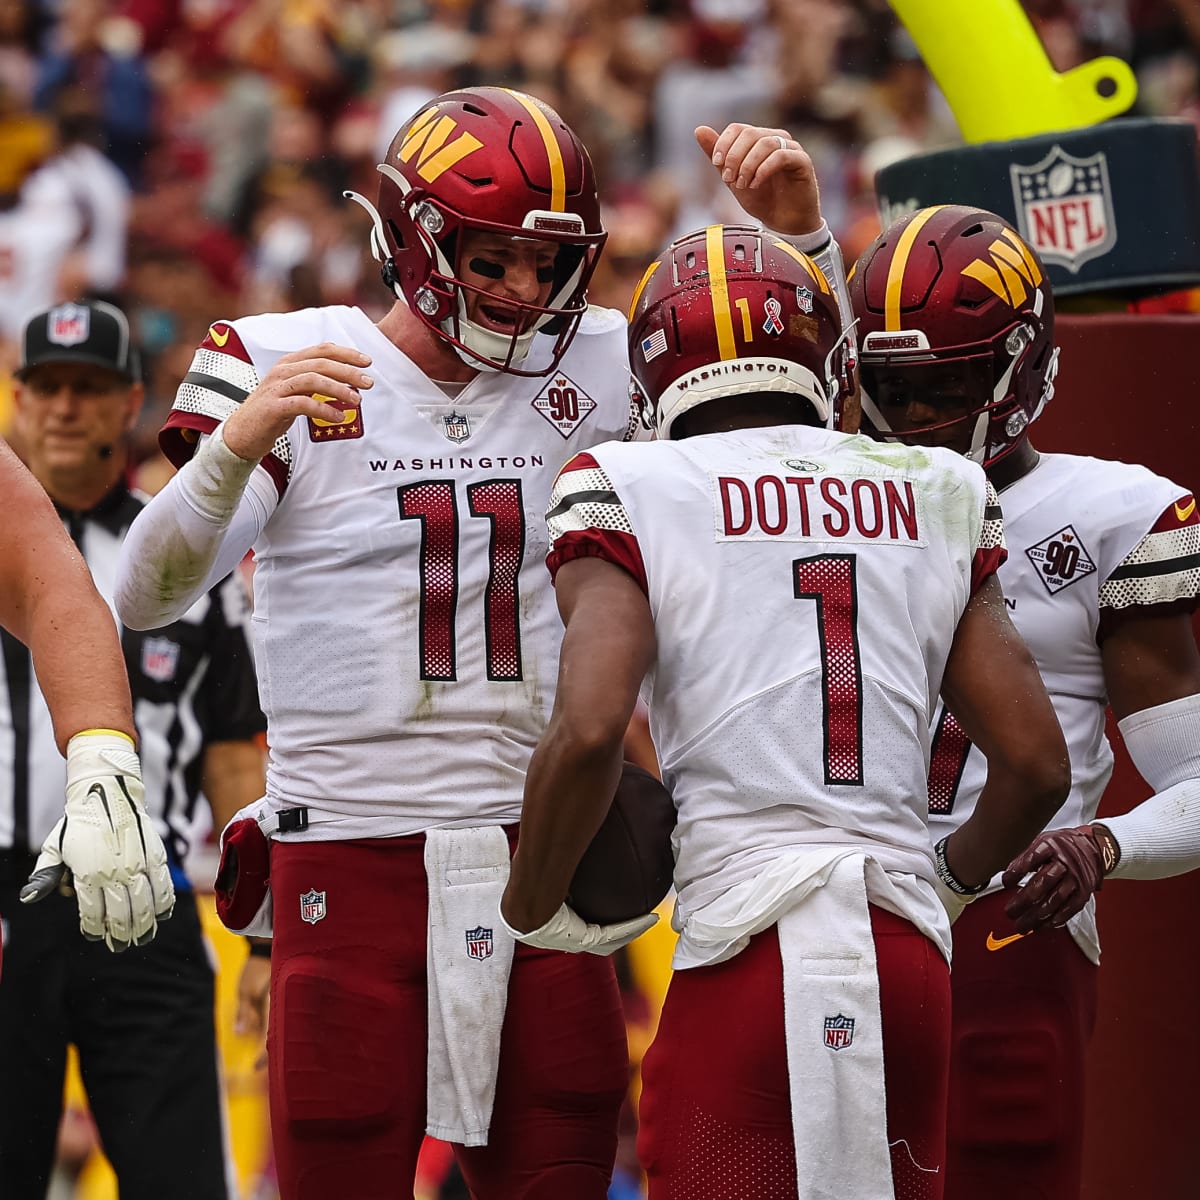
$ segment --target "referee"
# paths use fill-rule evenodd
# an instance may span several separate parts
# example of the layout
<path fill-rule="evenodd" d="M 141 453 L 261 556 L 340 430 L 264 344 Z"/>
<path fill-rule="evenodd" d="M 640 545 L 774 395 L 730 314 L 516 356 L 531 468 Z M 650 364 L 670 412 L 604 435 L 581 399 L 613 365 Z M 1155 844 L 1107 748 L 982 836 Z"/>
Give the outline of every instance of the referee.
<path fill-rule="evenodd" d="M 33 906 L 17 900 L 43 840 L 63 810 L 64 766 L 25 646 L 0 631 L 0 907 L 4 940 L 0 1004 L 0 1196 L 28 1200 L 44 1198 L 53 1166 L 68 1043 L 78 1048 L 83 1079 L 103 1146 L 118 1176 L 121 1200 L 224 1200 L 232 1195 L 214 1031 L 214 976 L 193 893 L 182 867 L 205 795 L 218 829 L 233 812 L 263 794 L 263 756 L 256 738 L 265 728 L 245 633 L 248 605 L 242 581 L 232 574 L 173 625 L 147 633 L 120 631 L 134 705 L 147 807 L 164 839 L 177 896 L 174 914 L 151 943 L 117 955 L 80 936 L 75 901 L 58 893 Z M 34 316 L 24 328 L 14 404 L 14 447 L 49 495 L 91 570 L 99 591 L 110 603 L 119 545 L 143 502 L 126 484 L 126 436 L 139 414 L 143 392 L 127 319 L 111 304 L 64 304 Z"/>

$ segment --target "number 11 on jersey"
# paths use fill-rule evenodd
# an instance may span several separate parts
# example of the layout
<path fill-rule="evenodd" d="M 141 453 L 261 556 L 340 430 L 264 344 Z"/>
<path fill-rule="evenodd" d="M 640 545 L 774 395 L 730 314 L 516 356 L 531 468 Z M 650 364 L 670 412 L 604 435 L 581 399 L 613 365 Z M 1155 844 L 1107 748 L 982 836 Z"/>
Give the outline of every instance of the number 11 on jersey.
<path fill-rule="evenodd" d="M 456 482 L 448 480 L 414 482 L 397 489 L 400 519 L 415 519 L 421 523 L 419 644 L 420 678 L 432 681 L 457 681 L 457 613 L 460 583 L 459 560 L 459 521 Z M 520 479 L 499 479 L 472 483 L 465 488 L 469 515 L 491 521 L 488 570 L 482 615 L 486 645 L 487 678 L 492 681 L 518 681 L 523 678 L 519 621 L 520 607 L 518 581 L 525 548 L 525 522 Z"/>

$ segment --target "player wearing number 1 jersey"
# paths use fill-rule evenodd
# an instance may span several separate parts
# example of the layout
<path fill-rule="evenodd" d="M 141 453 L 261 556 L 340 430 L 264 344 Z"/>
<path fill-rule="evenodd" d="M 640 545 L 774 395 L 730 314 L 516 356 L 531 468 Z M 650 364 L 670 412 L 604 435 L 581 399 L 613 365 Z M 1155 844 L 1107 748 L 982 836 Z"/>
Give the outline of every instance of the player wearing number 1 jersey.
<path fill-rule="evenodd" d="M 162 622 L 206 579 L 255 548 L 255 647 L 271 750 L 267 797 L 227 828 L 217 894 L 227 925 L 261 933 L 273 908 L 272 986 L 268 1043 L 273 1137 L 283 1200 L 395 1195 L 410 1187 L 423 1133 L 452 1142 L 473 1194 L 483 1200 L 601 1200 L 608 1188 L 628 1067 L 621 1010 L 612 963 L 516 946 L 496 920 L 529 758 L 549 715 L 561 636 L 542 565 L 549 546 L 542 516 L 557 469 L 578 450 L 632 434 L 624 319 L 586 304 L 586 288 L 605 236 L 588 154 L 559 116 L 534 98 L 499 88 L 474 88 L 437 98 L 397 133 L 381 172 L 371 240 L 396 303 L 376 325 L 355 308 L 328 308 L 215 323 L 197 352 L 162 439 L 182 471 L 152 503 L 127 542 L 117 603 L 135 627 Z M 770 176 L 812 168 L 774 132 L 741 127 L 722 144 L 727 170 L 763 172 L 767 187 L 742 192 L 760 217 L 791 233 L 819 233 L 820 214 L 794 212 Z"/>
<path fill-rule="evenodd" d="M 1147 879 L 1200 866 L 1200 660 L 1188 618 L 1200 594 L 1200 519 L 1188 490 L 1137 465 L 1034 451 L 1026 429 L 1052 395 L 1056 366 L 1052 295 L 1038 256 L 1004 221 L 987 211 L 945 205 L 906 216 L 867 248 L 851 276 L 851 295 L 860 334 L 864 420 L 882 437 L 958 450 L 983 465 L 1000 496 L 1010 556 L 999 574 L 1014 622 L 1037 660 L 1070 748 L 1072 791 L 1045 834 L 1003 876 L 1009 887 L 1037 872 L 1016 897 L 1002 891 L 999 875 L 954 926 L 954 1035 L 946 1196 L 955 1200 L 1005 1200 L 1016 1193 L 1068 1200 L 1080 1193 L 1085 1055 L 1094 1020 L 1099 944 L 1091 894 L 1107 873 Z M 930 827 L 941 837 L 969 821 L 987 773 L 985 757 L 944 708 L 934 719 L 929 795 Z M 1110 702 L 1135 763 L 1158 794 L 1130 815 L 1093 823 L 1113 766 L 1104 728 Z"/>
<path fill-rule="evenodd" d="M 748 228 L 714 226 L 674 242 L 646 273 L 629 330 L 632 368 L 662 440 L 646 446 L 600 445 L 568 462 L 550 499 L 550 562 L 566 627 L 554 716 L 527 775 L 522 834 L 501 913 L 523 942 L 569 949 L 580 919 L 562 902 L 575 864 L 604 813 L 620 758 L 621 736 L 644 676 L 654 742 L 676 806 L 677 967 L 644 1068 L 639 1146 L 652 1200 L 757 1196 L 935 1200 L 942 1195 L 949 1035 L 949 909 L 1033 837 L 1066 795 L 1066 751 L 1034 664 L 1009 623 L 994 575 L 1004 550 L 996 498 L 980 469 L 945 451 L 887 447 L 838 431 L 851 377 L 836 302 L 826 275 L 780 240 Z M 992 756 L 988 785 L 970 821 L 933 855 L 924 802 L 930 715 L 938 692 L 950 696 Z"/>

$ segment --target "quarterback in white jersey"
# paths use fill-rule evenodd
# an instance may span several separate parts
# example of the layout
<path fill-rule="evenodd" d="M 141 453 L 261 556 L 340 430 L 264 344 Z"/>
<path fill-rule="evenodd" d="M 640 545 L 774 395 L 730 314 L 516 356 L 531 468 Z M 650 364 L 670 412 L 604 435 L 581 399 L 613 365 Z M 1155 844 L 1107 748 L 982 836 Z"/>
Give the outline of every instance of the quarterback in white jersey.
<path fill-rule="evenodd" d="M 560 636 L 541 562 L 549 549 L 542 516 L 559 466 L 595 442 L 633 436 L 623 318 L 587 307 L 586 288 L 605 237 L 591 164 L 577 136 L 540 100 L 503 88 L 474 88 L 437 97 L 392 139 L 372 214 L 372 243 L 396 302 L 376 325 L 354 308 L 328 308 L 215 323 L 198 351 L 161 441 L 182 469 L 132 529 L 117 601 L 129 625 L 155 625 L 253 546 L 256 555 L 254 633 L 271 752 L 267 797 L 225 830 L 217 907 L 231 929 L 273 933 L 269 1054 L 272 1132 L 285 1200 L 326 1200 L 353 1171 L 355 1194 L 386 1195 L 408 1186 L 424 1133 L 452 1143 L 473 1195 L 485 1199 L 549 1196 L 599 1200 L 607 1193 L 629 1065 L 613 964 L 515 945 L 495 918 L 520 815 L 524 771 L 550 709 Z M 746 207 L 785 232 L 827 240 L 816 205 L 797 211 L 779 181 L 812 165 L 776 131 L 742 126 L 746 144 L 730 149 L 725 169 L 760 181 Z"/>
<path fill-rule="evenodd" d="M 283 839 L 404 836 L 432 827 L 517 822 L 525 762 L 546 722 L 561 631 L 539 568 L 548 550 L 542 516 L 556 471 L 578 446 L 632 435 L 628 386 L 622 370 L 626 324 L 620 313 L 591 308 L 554 371 L 534 377 L 483 371 L 450 397 L 357 308 L 333 307 L 219 322 L 209 331 L 184 379 L 163 439 L 171 455 L 185 459 L 184 430 L 215 428 L 273 367 L 287 347 L 332 343 L 360 348 L 371 357 L 374 383 L 369 396 L 335 423 L 311 417 L 295 423 L 249 480 L 247 514 L 255 554 L 253 626 L 262 700 L 272 735 L 267 794 L 277 808 L 308 806 L 311 824 Z M 225 561 L 245 551 L 245 532 L 220 556 Z M 337 708 L 341 736 L 330 741 L 330 706 Z"/>
<path fill-rule="evenodd" d="M 952 1097 L 946 1196 L 952 1200 L 996 1200 L 1030 1192 L 1070 1200 L 1081 1187 L 1085 1055 L 1095 1016 L 1098 941 L 1092 895 L 1107 874 L 1148 878 L 1200 867 L 1200 662 L 1189 617 L 1200 597 L 1200 519 L 1188 490 L 1139 466 L 1034 450 L 1026 431 L 1053 393 L 1058 353 L 1054 345 L 1052 295 L 1039 257 L 1007 223 L 985 210 L 945 205 L 910 214 L 879 236 L 852 272 L 851 296 L 860 334 L 864 422 L 880 437 L 955 449 L 984 466 L 1003 507 L 1009 558 L 999 573 L 1013 620 L 1035 655 L 1068 742 L 1072 792 L 1045 832 L 996 879 L 954 927 Z M 987 764 L 950 712 L 935 717 L 929 792 L 930 819 L 937 836 L 961 827 L 977 803 Z M 1110 703 L 1136 765 L 1158 794 L 1125 816 L 1094 821 L 1113 764 L 1104 721 Z"/>
<path fill-rule="evenodd" d="M 602 445 L 569 461 L 558 480 L 547 517 L 565 636 L 553 719 L 529 769 L 522 834 L 501 913 L 529 945 L 607 951 L 613 948 L 563 902 L 574 866 L 606 806 L 624 728 L 642 682 L 664 779 L 676 802 L 676 967 L 654 1044 L 645 1058 L 639 1148 L 652 1198 L 685 1195 L 843 1197 L 941 1197 L 948 1056 L 950 914 L 1035 834 L 1066 795 L 1066 750 L 1032 660 L 1008 623 L 994 573 L 1005 552 L 996 498 L 980 469 L 947 451 L 886 447 L 838 430 L 851 380 L 838 306 L 823 272 L 780 240 L 744 227 L 714 226 L 674 242 L 646 274 L 630 327 L 632 369 L 664 439 L 647 446 Z M 993 754 L 987 791 L 967 828 L 933 852 L 924 803 L 931 713 L 944 690 Z"/>

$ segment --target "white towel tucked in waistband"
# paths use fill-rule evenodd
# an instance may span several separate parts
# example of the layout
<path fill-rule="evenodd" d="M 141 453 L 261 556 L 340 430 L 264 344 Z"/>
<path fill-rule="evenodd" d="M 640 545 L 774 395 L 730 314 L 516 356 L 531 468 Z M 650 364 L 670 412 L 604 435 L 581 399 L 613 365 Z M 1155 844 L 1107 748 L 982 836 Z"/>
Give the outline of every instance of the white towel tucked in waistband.
<path fill-rule="evenodd" d="M 864 879 L 865 857 L 853 855 L 840 859 L 824 881 L 778 919 L 778 935 L 783 967 L 785 1027 L 799 1194 L 805 1200 L 877 1200 L 894 1195 L 886 1123 L 886 1102 L 877 965 Z"/>
<path fill-rule="evenodd" d="M 499 900 L 509 874 L 509 846 L 504 830 L 497 826 L 427 831 L 424 856 L 429 896 L 427 952 L 428 1002 L 427 1132 L 431 1137 L 468 1146 L 485 1146 L 495 1097 L 501 1037 L 514 942 L 495 921 Z"/>

